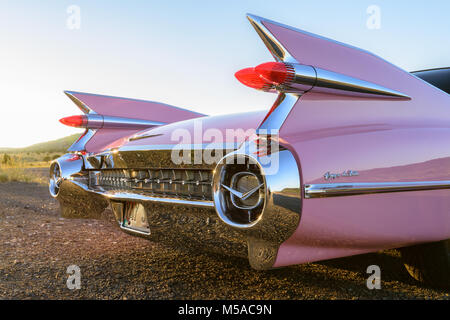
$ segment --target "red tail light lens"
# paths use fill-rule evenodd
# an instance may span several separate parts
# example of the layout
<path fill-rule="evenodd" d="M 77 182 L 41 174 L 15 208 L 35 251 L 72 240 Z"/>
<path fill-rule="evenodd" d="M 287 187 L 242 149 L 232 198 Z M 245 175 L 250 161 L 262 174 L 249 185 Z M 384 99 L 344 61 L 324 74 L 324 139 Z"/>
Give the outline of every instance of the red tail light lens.
<path fill-rule="evenodd" d="M 257 147 L 257 150 L 252 153 L 258 156 L 258 157 L 262 157 L 267 156 L 272 154 L 272 148 L 275 147 L 278 151 L 279 149 L 278 141 L 276 137 L 269 135 L 265 135 L 267 136 L 258 136 L 254 141 L 254 142 Z"/>
<path fill-rule="evenodd" d="M 268 82 L 279 85 L 284 83 L 292 77 L 292 71 L 288 70 L 287 66 L 283 63 L 279 62 L 268 62 L 259 65 L 254 68 L 255 72 L 262 78 Z"/>
<path fill-rule="evenodd" d="M 87 120 L 86 116 L 80 115 L 77 115 L 73 116 L 65 117 L 59 120 L 62 124 L 73 127 L 85 127 L 87 124 Z"/>
<path fill-rule="evenodd" d="M 235 73 L 235 77 L 243 84 L 252 88 L 260 90 L 268 90 L 272 88 L 272 84 L 268 82 L 262 78 L 256 73 L 254 68 L 245 68 Z"/>
<path fill-rule="evenodd" d="M 277 86 L 289 83 L 293 81 L 295 76 L 295 72 L 293 67 L 289 64 L 287 64 L 280 62 L 268 62 L 259 65 L 253 68 L 249 68 L 243 69 L 235 73 L 236 78 L 242 83 L 247 86 L 251 87 L 255 89 L 266 91 L 273 91 L 270 89 L 276 89 L 276 85 Z"/>

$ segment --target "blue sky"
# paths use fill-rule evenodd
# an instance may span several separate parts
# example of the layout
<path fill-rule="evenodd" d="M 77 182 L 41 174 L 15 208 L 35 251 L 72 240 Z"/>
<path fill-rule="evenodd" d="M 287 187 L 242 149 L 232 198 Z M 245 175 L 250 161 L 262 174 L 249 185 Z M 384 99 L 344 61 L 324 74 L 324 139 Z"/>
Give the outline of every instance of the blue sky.
<path fill-rule="evenodd" d="M 64 1 L 0 0 L 0 70 L 1 106 L 0 147 L 20 147 L 64 136 L 80 130 L 62 126 L 57 119 L 80 112 L 62 92 L 66 90 L 80 91 L 158 101 L 208 114 L 220 114 L 263 109 L 269 109 L 276 96 L 244 87 L 234 77 L 234 72 L 242 68 L 273 60 L 245 17 L 248 12 L 290 25 L 368 50 L 409 71 L 435 67 L 450 66 L 449 18 L 450 2 L 445 0 L 415 1 L 354 1 L 256 1 L 114 1 L 76 0 Z M 370 5 L 377 5 L 381 11 L 380 29 L 372 30 L 365 25 L 369 15 L 366 11 Z M 69 14 L 66 9 L 73 4 L 80 8 L 80 29 L 69 29 L 66 24 Z"/>

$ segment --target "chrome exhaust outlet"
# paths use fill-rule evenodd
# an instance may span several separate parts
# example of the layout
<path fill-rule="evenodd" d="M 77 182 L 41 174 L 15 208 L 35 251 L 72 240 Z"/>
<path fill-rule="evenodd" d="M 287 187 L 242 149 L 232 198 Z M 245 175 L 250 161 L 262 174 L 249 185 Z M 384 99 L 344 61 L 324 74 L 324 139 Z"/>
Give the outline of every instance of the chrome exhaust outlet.
<path fill-rule="evenodd" d="M 272 267 L 275 261 L 279 246 L 291 236 L 299 224 L 301 212 L 300 174 L 297 162 L 291 152 L 286 149 L 273 151 L 268 155 L 259 156 L 261 151 L 255 142 L 251 141 L 246 143 L 238 150 L 225 156 L 219 162 L 214 171 L 213 182 L 213 197 L 216 212 L 222 222 L 241 233 L 248 239 L 249 260 L 253 268 L 260 269 L 268 269 Z"/>

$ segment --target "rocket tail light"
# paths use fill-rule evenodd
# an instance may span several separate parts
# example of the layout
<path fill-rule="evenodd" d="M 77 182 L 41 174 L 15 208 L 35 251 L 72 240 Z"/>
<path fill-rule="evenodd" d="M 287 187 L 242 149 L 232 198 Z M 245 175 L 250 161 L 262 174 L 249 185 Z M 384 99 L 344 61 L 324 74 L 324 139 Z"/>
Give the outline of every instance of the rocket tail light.
<path fill-rule="evenodd" d="M 84 115 L 73 115 L 75 116 L 70 116 L 62 118 L 59 121 L 63 124 L 68 126 L 80 128 L 84 128 L 87 126 L 88 122 L 88 120 L 86 116 Z"/>
<path fill-rule="evenodd" d="M 263 79 L 275 85 L 282 85 L 287 83 L 291 83 L 294 79 L 295 75 L 294 68 L 290 64 L 278 62 L 269 62 L 258 65 L 254 69 L 255 73 L 259 75 Z"/>
<path fill-rule="evenodd" d="M 144 120 L 131 118 L 118 117 L 112 116 L 107 116 L 96 114 L 87 114 L 85 115 L 80 115 L 65 117 L 59 120 L 63 124 L 68 126 L 81 128 L 92 129 L 124 129 L 128 130 L 135 129 L 146 129 L 165 124 L 164 123 L 155 121 Z"/>
<path fill-rule="evenodd" d="M 297 63 L 275 62 L 267 62 L 259 65 L 253 68 L 247 68 L 239 71 L 235 74 L 239 81 L 248 86 L 259 90 L 286 93 L 303 94 L 307 92 L 318 92 L 336 95 L 357 96 L 369 98 L 391 98 L 410 99 L 410 97 L 399 92 L 364 80 L 352 77 L 339 73 L 312 66 Z"/>
<path fill-rule="evenodd" d="M 259 65 L 253 68 L 245 68 L 235 73 L 236 78 L 243 84 L 247 86 L 258 90 L 274 92 L 279 91 L 281 86 L 292 82 L 295 76 L 294 68 L 289 64 L 278 62 L 268 62 Z"/>
<path fill-rule="evenodd" d="M 255 68 L 245 68 L 235 73 L 235 77 L 243 84 L 249 87 L 259 90 L 266 91 L 270 91 L 274 89 L 274 86 L 272 82 L 268 81 L 260 76 L 255 70 Z"/>

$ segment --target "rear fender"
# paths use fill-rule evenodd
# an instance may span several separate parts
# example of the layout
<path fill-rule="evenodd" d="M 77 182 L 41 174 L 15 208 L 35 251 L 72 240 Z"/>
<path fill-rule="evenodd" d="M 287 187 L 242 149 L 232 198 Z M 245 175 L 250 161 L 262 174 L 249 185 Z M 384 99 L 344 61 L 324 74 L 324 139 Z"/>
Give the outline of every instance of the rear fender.
<path fill-rule="evenodd" d="M 356 195 L 341 197 L 311 198 L 305 197 L 306 187 L 316 184 L 336 184 L 345 183 L 450 181 L 448 170 L 450 163 L 450 96 L 400 68 L 369 52 L 258 17 L 249 15 L 249 19 L 269 50 L 277 61 L 308 65 L 363 80 L 403 93 L 409 99 L 367 97 L 308 91 L 298 95 L 281 92 L 274 106 L 261 124 L 260 129 L 279 130 L 280 141 L 295 153 L 302 176 L 303 203 L 300 222 L 292 236 L 280 246 L 274 267 L 321 260 L 446 239 L 450 237 L 450 190 L 445 186 L 439 190 L 417 191 Z"/>

